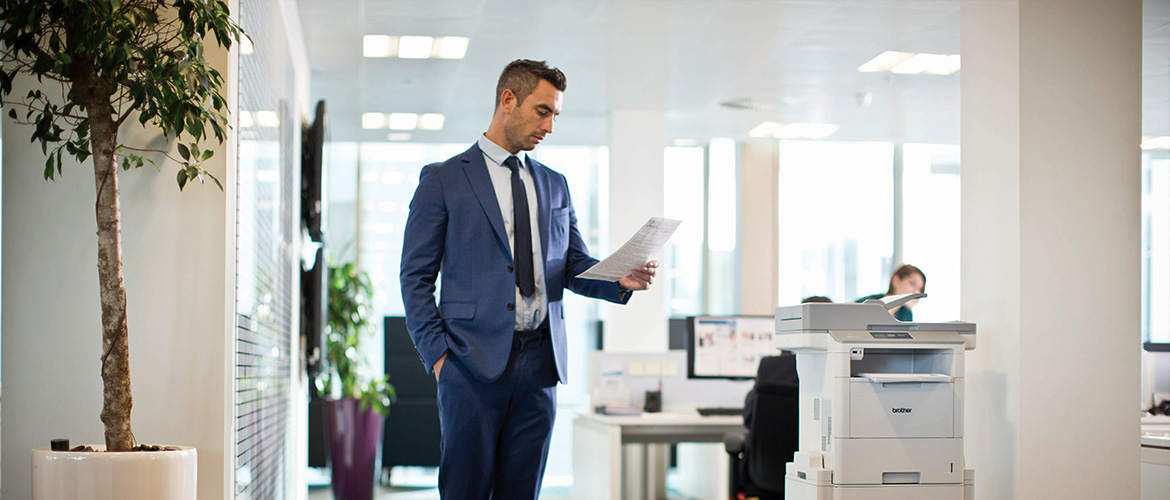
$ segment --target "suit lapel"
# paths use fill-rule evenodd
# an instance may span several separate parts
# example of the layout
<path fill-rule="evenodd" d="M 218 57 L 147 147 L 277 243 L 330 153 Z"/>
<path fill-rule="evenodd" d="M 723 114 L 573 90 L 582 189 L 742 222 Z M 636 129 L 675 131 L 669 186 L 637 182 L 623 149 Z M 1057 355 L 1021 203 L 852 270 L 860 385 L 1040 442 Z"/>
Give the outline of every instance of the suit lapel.
<path fill-rule="evenodd" d="M 501 211 L 491 179 L 488 173 L 483 153 L 477 145 L 473 145 L 470 149 L 463 154 L 463 168 L 474 193 L 502 246 L 511 259 L 511 244 L 508 239 Z"/>
<path fill-rule="evenodd" d="M 549 223 L 551 210 L 549 201 L 550 199 L 550 188 L 548 175 L 545 167 L 541 164 L 528 157 L 528 163 L 535 184 L 538 203 L 538 228 L 543 259 L 547 261 L 548 257 Z"/>

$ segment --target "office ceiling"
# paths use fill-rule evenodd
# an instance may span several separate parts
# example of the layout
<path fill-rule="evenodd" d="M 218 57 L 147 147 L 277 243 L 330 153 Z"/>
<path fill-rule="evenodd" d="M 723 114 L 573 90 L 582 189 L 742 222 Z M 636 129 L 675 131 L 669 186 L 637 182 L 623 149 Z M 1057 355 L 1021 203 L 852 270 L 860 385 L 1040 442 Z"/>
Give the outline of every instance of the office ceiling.
<path fill-rule="evenodd" d="M 565 71 L 568 81 L 563 113 L 545 144 L 600 145 L 608 142 L 608 117 L 611 109 L 656 110 L 666 113 L 668 139 L 704 142 L 711 137 L 747 138 L 747 131 L 764 121 L 831 123 L 841 127 L 830 139 L 957 143 L 959 138 L 959 72 L 948 76 L 860 73 L 857 67 L 885 50 L 959 54 L 959 0 L 298 0 L 312 70 L 311 98 L 326 100 L 330 116 L 330 134 L 333 141 L 385 141 L 390 130 L 364 130 L 361 125 L 362 112 L 444 113 L 447 121 L 440 131 L 411 131 L 413 141 L 468 143 L 486 129 L 492 115 L 495 82 L 502 67 L 515 58 L 543 59 Z M 1143 135 L 1170 134 L 1170 0 L 1146 0 L 1143 28 L 1145 70 Z M 471 38 L 464 60 L 363 58 L 361 38 L 364 34 L 462 36 Z M 728 102 L 746 103 L 739 109 L 721 105 Z"/>

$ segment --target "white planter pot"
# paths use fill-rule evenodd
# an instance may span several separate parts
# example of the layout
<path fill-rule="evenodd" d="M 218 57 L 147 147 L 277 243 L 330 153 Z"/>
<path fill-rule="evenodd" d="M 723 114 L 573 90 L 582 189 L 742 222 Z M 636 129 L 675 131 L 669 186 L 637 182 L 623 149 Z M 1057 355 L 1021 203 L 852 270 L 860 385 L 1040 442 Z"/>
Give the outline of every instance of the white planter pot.
<path fill-rule="evenodd" d="M 46 447 L 32 449 L 32 499 L 38 500 L 196 500 L 197 453 L 194 447 L 182 447 L 174 451 L 142 452 L 55 452 Z M 104 450 L 104 446 L 92 446 L 100 450 Z"/>

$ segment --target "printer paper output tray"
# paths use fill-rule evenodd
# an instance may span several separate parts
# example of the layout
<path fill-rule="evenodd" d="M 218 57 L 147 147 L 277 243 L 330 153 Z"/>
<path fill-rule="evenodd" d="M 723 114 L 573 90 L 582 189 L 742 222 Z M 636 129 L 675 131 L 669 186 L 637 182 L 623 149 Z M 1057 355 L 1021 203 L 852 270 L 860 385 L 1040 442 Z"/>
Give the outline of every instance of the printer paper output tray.
<path fill-rule="evenodd" d="M 935 373 L 859 373 L 858 376 L 867 378 L 870 382 L 877 383 L 949 383 L 954 379 L 950 375 Z"/>

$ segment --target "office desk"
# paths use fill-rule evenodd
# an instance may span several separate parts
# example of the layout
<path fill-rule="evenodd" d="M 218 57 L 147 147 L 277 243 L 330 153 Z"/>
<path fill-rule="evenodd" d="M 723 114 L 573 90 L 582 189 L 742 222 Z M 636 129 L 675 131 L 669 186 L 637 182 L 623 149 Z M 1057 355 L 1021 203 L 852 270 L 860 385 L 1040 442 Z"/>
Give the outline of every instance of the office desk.
<path fill-rule="evenodd" d="M 573 422 L 573 481 L 572 498 L 581 500 L 610 499 L 660 499 L 665 497 L 665 488 L 660 476 L 653 473 L 666 468 L 664 447 L 652 446 L 681 443 L 721 443 L 726 432 L 743 428 L 741 416 L 700 416 L 691 409 L 678 410 L 632 416 L 601 415 L 586 411 L 576 412 Z M 634 457 L 640 455 L 640 464 L 630 468 L 622 445 L 640 445 L 633 448 Z M 717 471 L 718 477 L 725 481 L 727 471 Z"/>
<path fill-rule="evenodd" d="M 1141 436 L 1141 500 L 1163 500 L 1170 497 L 1170 417 L 1164 416 L 1142 417 Z"/>

